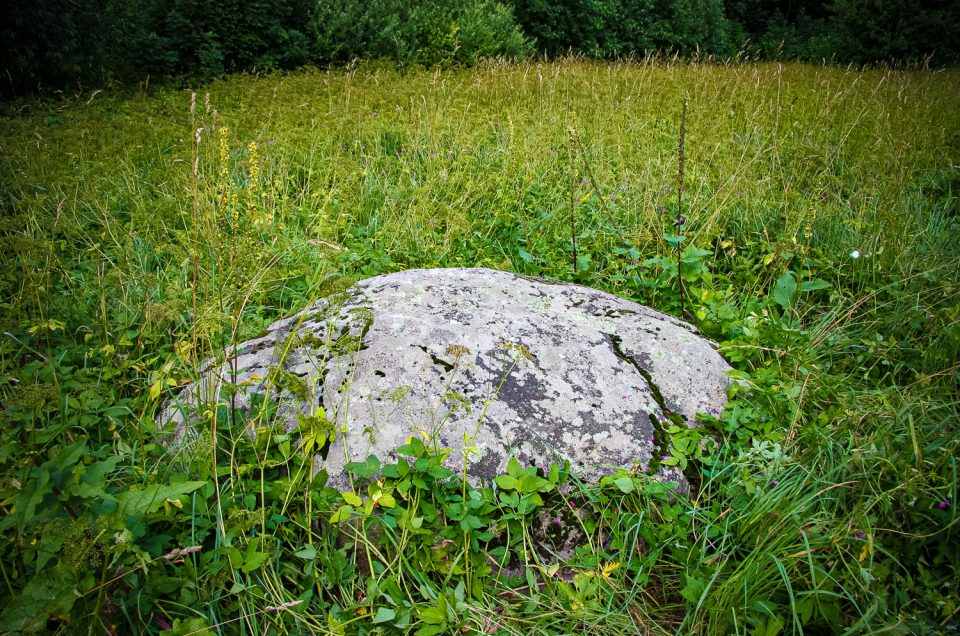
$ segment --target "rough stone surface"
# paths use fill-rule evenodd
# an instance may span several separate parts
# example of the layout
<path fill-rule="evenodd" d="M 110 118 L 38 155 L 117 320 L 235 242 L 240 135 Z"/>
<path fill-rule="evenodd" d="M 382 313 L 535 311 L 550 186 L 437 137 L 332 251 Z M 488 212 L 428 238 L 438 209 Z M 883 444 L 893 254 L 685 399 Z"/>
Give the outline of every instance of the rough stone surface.
<path fill-rule="evenodd" d="M 292 317 L 273 323 L 264 336 L 238 345 L 236 360 L 208 368 L 202 381 L 188 386 L 166 410 L 164 417 L 182 433 L 193 420 L 198 402 L 215 403 L 225 381 L 242 386 L 234 399 L 238 408 L 249 408 L 252 394 L 270 395 L 289 431 L 297 427 L 298 415 L 315 415 L 321 407 L 337 431 L 335 440 L 316 461 L 329 472 L 331 486 L 346 487 L 345 461 L 363 461 L 370 453 L 389 463 L 410 436 L 438 440 L 439 447 L 452 449 L 446 465 L 459 473 L 468 446 L 468 473 L 477 480 L 502 473 L 510 457 L 545 468 L 553 461 L 569 460 L 577 474 L 590 481 L 618 467 L 646 470 L 655 455 L 666 451 L 661 424 L 675 413 L 693 427 L 698 412 L 718 414 L 725 403 L 729 365 L 691 325 L 648 308 L 593 289 L 483 269 L 410 270 L 371 278 Z M 680 473 L 661 469 L 659 477 L 683 482 Z"/>

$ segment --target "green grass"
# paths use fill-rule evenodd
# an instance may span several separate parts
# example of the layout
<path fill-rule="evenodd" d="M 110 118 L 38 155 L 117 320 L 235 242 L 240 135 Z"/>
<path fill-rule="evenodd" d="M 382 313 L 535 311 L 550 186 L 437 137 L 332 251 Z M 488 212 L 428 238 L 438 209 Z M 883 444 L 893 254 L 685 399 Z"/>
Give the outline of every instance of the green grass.
<path fill-rule="evenodd" d="M 354 70 L 232 77 L 198 89 L 194 113 L 189 92 L 165 87 L 137 93 L 100 93 L 5 105 L 0 138 L 0 178 L 6 215 L 0 222 L 4 267 L 0 269 L 0 467 L 1 630 L 74 633 L 203 633 L 397 633 L 610 634 L 953 633 L 960 625 L 956 586 L 958 371 L 960 367 L 960 106 L 954 96 L 959 73 L 825 68 L 801 65 L 601 64 L 569 60 L 433 72 L 364 65 Z M 226 406 L 210 409 L 209 430 L 189 445 L 165 448 L 155 420 L 161 401 L 197 375 L 200 362 L 357 278 L 413 267 L 484 266 L 580 282 L 680 314 L 675 253 L 664 233 L 675 232 L 678 130 L 686 97 L 684 315 L 717 341 L 742 380 L 725 412 L 698 432 L 675 430 L 669 462 L 683 465 L 695 488 L 685 497 L 643 476 L 615 474 L 600 484 L 577 484 L 561 469 L 530 490 L 464 488 L 425 447 L 407 448 L 414 469 L 385 468 L 385 478 L 346 496 L 321 486 L 294 448 L 297 437 L 272 428 L 267 410 L 258 417 L 265 430 L 252 441 Z M 575 502 L 588 541 L 572 560 L 554 569 L 535 530 L 537 515 L 565 515 Z M 497 580 L 491 561 L 527 564 L 526 580 Z M 574 274 L 570 219 L 572 185 L 579 266 Z M 179 560 L 161 558 L 172 549 L 202 546 Z"/>

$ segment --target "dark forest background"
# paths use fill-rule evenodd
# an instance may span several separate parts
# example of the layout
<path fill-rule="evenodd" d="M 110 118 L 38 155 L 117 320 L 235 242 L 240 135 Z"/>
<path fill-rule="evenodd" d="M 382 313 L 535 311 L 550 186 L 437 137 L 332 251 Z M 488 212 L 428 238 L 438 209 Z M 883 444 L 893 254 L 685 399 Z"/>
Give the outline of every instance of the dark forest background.
<path fill-rule="evenodd" d="M 205 79 L 229 72 L 295 68 L 304 64 L 336 65 L 360 58 L 390 59 L 403 64 L 443 65 L 470 64 L 483 57 L 557 56 L 572 52 L 599 59 L 658 53 L 727 58 L 741 52 L 755 59 L 792 59 L 843 64 L 896 63 L 954 64 L 960 55 L 960 2 L 949 0 L 579 0 L 556 2 L 549 0 L 367 0 L 356 2 L 331 0 L 6 0 L 0 10 L 0 93 L 6 95 L 173 78 Z"/>

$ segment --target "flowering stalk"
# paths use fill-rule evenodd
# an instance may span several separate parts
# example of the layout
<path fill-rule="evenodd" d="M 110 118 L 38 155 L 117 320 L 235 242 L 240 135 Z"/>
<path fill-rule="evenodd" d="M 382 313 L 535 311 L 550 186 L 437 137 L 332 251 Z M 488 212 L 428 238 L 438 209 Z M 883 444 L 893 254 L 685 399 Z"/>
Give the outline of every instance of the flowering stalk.
<path fill-rule="evenodd" d="M 688 101 L 685 97 L 683 104 L 678 143 L 678 175 L 677 179 L 678 190 L 677 216 L 674 223 L 678 237 L 681 237 L 676 246 L 677 270 L 680 298 L 680 313 L 682 317 L 685 309 L 684 286 L 682 275 L 682 249 L 681 245 L 684 234 L 684 225 L 686 220 L 682 213 L 682 197 L 684 189 L 685 144 L 685 133 Z"/>

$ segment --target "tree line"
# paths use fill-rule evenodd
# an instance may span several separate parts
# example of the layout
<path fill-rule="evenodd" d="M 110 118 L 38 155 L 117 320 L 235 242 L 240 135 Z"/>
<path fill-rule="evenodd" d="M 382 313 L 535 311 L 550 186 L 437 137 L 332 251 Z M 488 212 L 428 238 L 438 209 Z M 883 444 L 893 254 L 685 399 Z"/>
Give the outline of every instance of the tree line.
<path fill-rule="evenodd" d="M 205 79 L 229 72 L 295 68 L 305 64 L 336 65 L 360 58 L 390 59 L 402 64 L 442 65 L 471 64 L 484 57 L 522 58 L 534 55 L 556 56 L 572 52 L 598 58 L 616 58 L 655 52 L 685 56 L 709 55 L 724 59 L 743 51 L 756 59 L 789 59 L 863 64 L 885 62 L 953 64 L 960 58 L 960 3 L 946 0 L 564 0 L 202 0 L 7 0 L 0 9 L 0 57 L 3 67 L 0 92 L 8 96 L 43 90 L 178 77 Z"/>

